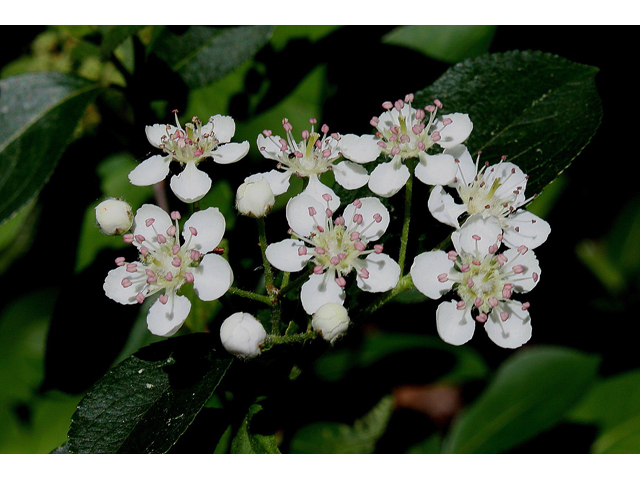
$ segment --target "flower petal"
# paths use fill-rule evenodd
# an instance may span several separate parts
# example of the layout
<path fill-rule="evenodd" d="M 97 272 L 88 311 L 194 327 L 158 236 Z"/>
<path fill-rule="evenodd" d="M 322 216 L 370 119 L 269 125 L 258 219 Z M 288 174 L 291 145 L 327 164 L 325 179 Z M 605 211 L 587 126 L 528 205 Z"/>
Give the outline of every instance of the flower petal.
<path fill-rule="evenodd" d="M 346 189 L 351 190 L 360 188 L 367 184 L 369 180 L 369 175 L 366 169 L 362 166 L 356 163 L 345 160 L 333 166 L 332 170 L 337 183 Z"/>
<path fill-rule="evenodd" d="M 476 166 L 466 146 L 464 145 L 460 145 L 446 149 L 443 153 L 453 156 L 457 163 L 458 168 L 453 182 L 447 185 L 455 188 L 460 184 L 467 185 L 471 183 L 476 175 L 477 171 Z"/>
<path fill-rule="evenodd" d="M 439 279 L 442 274 L 451 275 L 455 275 L 454 262 L 448 258 L 448 254 L 443 251 L 428 251 L 420 254 L 416 256 L 410 270 L 411 276 L 414 284 L 419 291 L 426 296 L 432 299 L 437 299 L 452 289 L 454 282 L 448 279 L 443 282 Z"/>
<path fill-rule="evenodd" d="M 161 234 L 165 235 L 168 228 L 173 224 L 169 215 L 161 208 L 156 205 L 150 204 L 143 204 L 137 211 L 134 220 L 134 225 L 133 232 L 134 236 L 143 235 L 147 241 L 157 244 L 157 234 Z M 146 222 L 150 219 L 154 219 L 153 224 L 147 227 Z M 135 239 L 133 243 L 138 249 L 140 245 Z"/>
<path fill-rule="evenodd" d="M 133 185 L 140 186 L 145 186 L 152 185 L 161 181 L 164 180 L 169 173 L 169 167 L 171 160 L 171 156 L 155 155 L 138 164 L 129 174 L 128 178 Z"/>
<path fill-rule="evenodd" d="M 453 121 L 448 125 L 439 130 L 441 138 L 441 141 L 435 142 L 444 148 L 450 148 L 458 145 L 465 141 L 469 136 L 473 128 L 473 124 L 468 114 L 456 113 L 445 115 L 441 119 L 449 119 Z M 442 121 L 438 121 L 437 126 L 440 127 L 443 125 Z"/>
<path fill-rule="evenodd" d="M 107 297 L 123 305 L 128 305 L 137 303 L 136 295 L 141 291 L 145 289 L 146 285 L 145 280 L 147 276 L 143 273 L 130 273 L 126 271 L 126 266 L 121 266 L 108 272 L 107 276 L 103 285 L 103 289 Z M 128 287 L 124 287 L 121 282 L 127 277 L 133 283 Z M 138 266 L 144 272 L 144 266 L 137 262 L 131 262 Z"/>
<path fill-rule="evenodd" d="M 369 183 L 370 190 L 379 196 L 387 198 L 392 196 L 398 192 L 406 183 L 410 175 L 409 169 L 399 160 L 394 159 L 392 161 L 378 165 L 373 171 L 370 176 Z"/>
<path fill-rule="evenodd" d="M 436 313 L 436 318 L 437 330 L 442 340 L 450 344 L 457 346 L 461 345 L 469 341 L 473 336 L 475 328 L 475 322 L 472 317 L 470 308 L 458 310 L 456 301 L 452 300 L 449 302 L 442 302 L 438 307 Z"/>
<path fill-rule="evenodd" d="M 333 274 L 328 271 L 323 274 L 314 274 L 310 275 L 309 279 L 302 287 L 300 293 L 300 297 L 303 307 L 307 314 L 311 315 L 317 311 L 321 306 L 327 303 L 336 303 L 342 306 L 346 296 L 343 288 L 337 285 L 334 279 Z"/>
<path fill-rule="evenodd" d="M 225 143 L 229 142 L 235 133 L 235 122 L 231 116 L 225 116 L 217 114 L 210 118 L 213 122 L 213 132 L 217 140 L 221 143 Z"/>
<path fill-rule="evenodd" d="M 322 211 L 326 209 L 327 202 L 324 200 L 323 195 L 328 194 L 332 197 L 328 204 L 329 208 L 334 211 L 340 207 L 340 199 L 334 191 L 320 181 L 317 175 L 313 174 L 308 176 L 309 182 L 302 194 L 306 194 L 322 204 Z"/>
<path fill-rule="evenodd" d="M 286 218 L 292 230 L 300 236 L 309 236 L 312 232 L 317 233 L 316 225 L 324 226 L 326 217 L 325 208 L 322 204 L 309 195 L 302 193 L 290 199 L 287 204 L 286 209 Z M 310 213 L 310 206 L 317 212 L 312 216 Z"/>
<path fill-rule="evenodd" d="M 163 137 L 171 135 L 177 131 L 177 127 L 171 125 L 163 124 L 153 124 L 155 125 L 145 127 L 145 132 L 148 140 L 154 147 L 160 148 L 160 146 L 163 142 Z"/>
<path fill-rule="evenodd" d="M 445 185 L 453 182 L 458 171 L 458 165 L 455 161 L 454 157 L 448 154 L 444 154 L 429 155 L 421 151 L 419 155 L 420 162 L 416 165 L 415 174 L 419 180 L 428 185 Z"/>
<path fill-rule="evenodd" d="M 507 259 L 503 269 L 505 275 L 511 271 L 511 275 L 505 278 L 505 281 L 512 284 L 516 292 L 527 292 L 531 290 L 536 286 L 541 274 L 539 263 L 533 250 L 529 249 L 525 254 L 520 254 L 517 249 L 507 249 L 504 253 Z M 512 271 L 513 267 L 518 265 L 522 265 L 523 269 L 522 273 L 517 274 Z"/>
<path fill-rule="evenodd" d="M 288 190 L 290 183 L 290 178 L 292 174 L 292 170 L 282 172 L 274 169 L 268 172 L 255 174 L 245 178 L 243 182 L 253 182 L 258 181 L 262 178 L 266 179 L 274 195 L 277 196 L 283 194 Z"/>
<path fill-rule="evenodd" d="M 465 253 L 475 255 L 486 255 L 489 251 L 489 247 L 495 244 L 499 246 L 498 236 L 502 234 L 502 230 L 498 218 L 492 215 L 485 216 L 480 212 L 469 217 L 460 229 L 452 233 L 451 239 L 457 253 Z M 479 241 L 476 237 L 480 237 Z"/>
<path fill-rule="evenodd" d="M 503 304 L 502 310 L 509 313 L 509 317 L 506 321 L 502 321 L 496 308 L 491 312 L 485 326 L 485 330 L 490 339 L 497 345 L 504 348 L 517 348 L 528 342 L 532 334 L 531 319 L 528 310 L 522 310 L 522 303 L 514 301 L 507 304 Z"/>
<path fill-rule="evenodd" d="M 212 182 L 210 178 L 206 173 L 201 171 L 197 168 L 196 164 L 192 162 L 188 162 L 182 172 L 177 176 L 171 177 L 170 185 L 173 192 L 180 200 L 186 203 L 192 203 L 201 199 L 207 194 L 211 187 Z"/>
<path fill-rule="evenodd" d="M 149 331 L 155 335 L 166 337 L 173 335 L 184 323 L 191 309 L 191 303 L 186 297 L 174 294 L 171 294 L 167 303 L 163 305 L 158 298 L 149 310 L 147 317 L 147 323 Z"/>
<path fill-rule="evenodd" d="M 218 146 L 212 155 L 212 159 L 219 164 L 228 164 L 237 162 L 246 156 L 249 151 L 249 141 L 244 141 L 241 143 L 228 143 L 224 145 Z"/>
<path fill-rule="evenodd" d="M 357 207 L 352 203 L 345 207 L 343 215 L 345 220 L 345 227 L 349 230 L 356 230 L 361 233 L 361 238 L 368 242 L 379 239 L 386 231 L 390 222 L 390 216 L 387 209 L 378 198 L 372 197 L 359 198 L 361 207 Z M 363 219 L 362 223 L 354 229 L 354 217 L 357 214 L 362 215 Z M 381 221 L 376 223 L 376 215 L 380 215 Z"/>
<path fill-rule="evenodd" d="M 359 275 L 357 277 L 357 285 L 361 290 L 369 292 L 385 292 L 391 290 L 397 285 L 400 275 L 400 267 L 397 262 L 386 254 L 382 253 L 378 254 L 372 252 L 364 260 L 365 267 L 369 274 L 368 278 L 364 278 Z"/>
<path fill-rule="evenodd" d="M 215 254 L 207 254 L 202 259 L 198 266 L 188 270 L 194 275 L 194 291 L 202 301 L 211 301 L 220 297 L 226 293 L 233 282 L 234 278 L 232 270 L 226 259 L 219 255 Z"/>
<path fill-rule="evenodd" d="M 429 210 L 435 219 L 441 222 L 451 226 L 457 229 L 460 228 L 458 217 L 466 211 L 466 205 L 462 204 L 457 204 L 449 193 L 445 192 L 443 188 L 438 185 L 433 188 L 428 201 L 428 206 Z"/>
<path fill-rule="evenodd" d="M 378 158 L 381 152 L 381 147 L 377 144 L 378 138 L 373 135 L 365 135 L 359 136 L 351 134 L 346 134 L 341 137 L 338 146 L 343 157 L 360 164 L 367 163 L 374 161 Z"/>
<path fill-rule="evenodd" d="M 527 184 L 527 177 L 521 169 L 516 165 L 510 162 L 501 162 L 486 168 L 486 182 L 491 185 L 497 177 L 500 181 L 500 185 L 496 190 L 495 195 L 501 198 L 510 199 L 516 208 L 524 202 L 525 198 L 524 192 Z M 514 198 L 514 191 L 520 192 Z"/>
<path fill-rule="evenodd" d="M 504 227 L 503 241 L 508 246 L 514 248 L 524 245 L 531 249 L 536 248 L 546 241 L 550 233 L 551 229 L 549 223 L 534 214 L 527 211 L 519 211 L 504 220 L 508 225 Z"/>
<path fill-rule="evenodd" d="M 280 160 L 280 156 L 282 153 L 280 149 L 281 147 L 280 141 L 281 137 L 273 135 L 266 137 L 260 133 L 257 138 L 257 145 L 260 152 L 264 157 L 270 159 L 278 161 Z"/>
<path fill-rule="evenodd" d="M 308 254 L 300 255 L 298 250 L 302 247 L 306 248 L 305 243 L 299 240 L 291 239 L 287 239 L 282 241 L 270 244 L 266 249 L 265 254 L 269 262 L 280 271 L 289 272 L 296 272 L 302 270 L 313 256 Z"/>
<path fill-rule="evenodd" d="M 226 223 L 224 217 L 217 207 L 211 207 L 194 213 L 185 223 L 183 228 L 182 235 L 186 242 L 190 240 L 189 248 L 198 250 L 202 253 L 206 253 L 211 251 L 218 246 L 225 232 Z M 190 227 L 196 228 L 196 235 L 192 235 Z"/>

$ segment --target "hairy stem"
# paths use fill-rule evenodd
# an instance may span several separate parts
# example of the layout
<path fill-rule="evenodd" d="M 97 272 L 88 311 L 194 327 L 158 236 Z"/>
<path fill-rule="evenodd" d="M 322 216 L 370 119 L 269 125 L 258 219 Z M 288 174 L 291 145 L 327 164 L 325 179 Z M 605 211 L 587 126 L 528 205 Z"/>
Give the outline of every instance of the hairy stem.
<path fill-rule="evenodd" d="M 244 290 L 232 286 L 228 289 L 228 293 L 235 295 L 264 303 L 270 306 L 272 305 L 272 300 L 267 296 Z"/>

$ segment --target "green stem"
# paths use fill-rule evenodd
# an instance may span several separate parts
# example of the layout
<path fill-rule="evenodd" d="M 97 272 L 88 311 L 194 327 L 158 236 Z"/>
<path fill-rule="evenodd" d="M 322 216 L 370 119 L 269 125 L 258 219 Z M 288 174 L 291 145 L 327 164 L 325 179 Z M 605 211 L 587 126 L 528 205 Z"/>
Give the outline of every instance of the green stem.
<path fill-rule="evenodd" d="M 411 173 L 407 181 L 405 188 L 404 217 L 402 231 L 400 250 L 398 259 L 398 263 L 400 267 L 400 275 L 402 276 L 404 272 L 406 257 L 409 232 L 409 228 L 411 216 L 411 208 L 413 185 L 413 166 L 411 162 L 407 162 Z"/>
<path fill-rule="evenodd" d="M 311 272 L 310 268 L 306 273 L 302 273 L 300 276 L 290 283 L 288 283 L 279 290 L 278 294 L 281 298 L 291 291 L 297 288 L 302 284 L 308 280 Z"/>
<path fill-rule="evenodd" d="M 310 331 L 305 333 L 289 335 L 290 336 L 267 335 L 266 345 L 287 344 L 303 343 L 307 341 L 315 339 L 317 337 L 318 333 L 314 331 Z"/>
<path fill-rule="evenodd" d="M 270 297 L 252 292 L 240 289 L 232 286 L 228 289 L 228 293 L 242 297 L 247 298 L 264 303 L 270 306 L 272 305 L 272 301 Z"/>
<path fill-rule="evenodd" d="M 399 294 L 410 289 L 415 288 L 410 273 L 401 278 L 395 287 L 384 295 L 377 298 L 377 300 L 372 303 L 366 308 L 362 310 L 354 320 L 355 324 L 374 313 L 378 309 L 394 298 Z"/>
<path fill-rule="evenodd" d="M 264 217 L 257 218 L 259 237 L 259 244 L 262 256 L 265 278 L 265 284 L 267 292 L 270 298 L 275 299 L 275 290 L 272 269 L 271 271 L 271 266 L 266 256 L 267 241 L 266 236 L 266 230 Z"/>

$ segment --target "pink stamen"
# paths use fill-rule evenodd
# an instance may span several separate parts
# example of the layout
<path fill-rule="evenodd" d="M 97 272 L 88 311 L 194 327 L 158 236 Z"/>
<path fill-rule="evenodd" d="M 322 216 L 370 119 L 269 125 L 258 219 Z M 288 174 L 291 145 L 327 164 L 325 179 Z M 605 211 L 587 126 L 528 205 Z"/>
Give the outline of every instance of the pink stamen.
<path fill-rule="evenodd" d="M 471 288 L 475 285 L 474 284 L 473 280 L 469 277 L 467 279 L 467 284 L 469 288 Z"/>
<path fill-rule="evenodd" d="M 413 102 L 414 98 L 414 94 L 410 93 L 405 96 L 405 101 L 406 103 L 410 103 Z"/>
<path fill-rule="evenodd" d="M 115 260 L 116 265 L 121 266 L 123 266 L 125 263 L 125 257 L 117 257 Z"/>
<path fill-rule="evenodd" d="M 193 283 L 194 281 L 194 275 L 190 272 L 185 272 L 184 277 L 186 282 L 189 283 Z"/>
<path fill-rule="evenodd" d="M 383 249 L 383 245 L 379 244 L 378 245 L 374 245 L 374 250 L 376 254 L 378 254 L 382 253 Z"/>
<path fill-rule="evenodd" d="M 172 237 L 175 236 L 177 230 L 175 226 L 176 225 L 173 225 L 169 227 L 166 232 L 168 236 Z"/>
<path fill-rule="evenodd" d="M 126 243 L 132 243 L 134 239 L 134 235 L 132 233 L 128 233 L 128 234 L 123 235 L 123 241 Z"/>
<path fill-rule="evenodd" d="M 266 130 L 262 130 L 264 131 L 262 132 L 265 137 L 270 137 L 272 135 L 272 131 L 270 130 L 264 129 Z"/>
<path fill-rule="evenodd" d="M 307 255 L 307 248 L 304 246 L 300 246 L 298 249 L 298 255 L 301 256 Z"/>
<path fill-rule="evenodd" d="M 404 102 L 401 100 L 397 100 L 394 104 L 395 108 L 399 111 L 404 107 Z"/>
<path fill-rule="evenodd" d="M 504 312 L 500 312 L 500 317 L 503 322 L 507 320 L 508 319 L 510 315 L 509 312 L 503 311 Z"/>
<path fill-rule="evenodd" d="M 341 217 L 337 217 L 334 221 L 334 224 L 337 225 L 343 225 L 345 224 L 345 220 L 344 217 L 340 216 Z"/>
<path fill-rule="evenodd" d="M 368 279 L 370 274 L 369 275 L 369 271 L 365 268 L 363 268 L 359 271 L 361 272 L 358 274 L 361 278 Z"/>
<path fill-rule="evenodd" d="M 345 277 L 337 277 L 335 280 L 338 286 L 343 287 L 347 286 L 346 285 L 346 280 L 343 278 Z"/>
<path fill-rule="evenodd" d="M 313 250 L 319 255 L 323 255 L 327 252 L 321 247 L 317 247 Z"/>
<path fill-rule="evenodd" d="M 145 295 L 141 292 L 138 292 L 136 296 L 136 299 L 139 304 L 143 303 L 145 299 Z"/>
<path fill-rule="evenodd" d="M 309 216 L 313 216 L 317 214 L 317 212 L 315 208 L 313 207 L 308 207 Z"/>
<path fill-rule="evenodd" d="M 392 148 L 390 152 L 391 155 L 398 155 L 400 152 L 401 151 L 399 147 L 396 146 Z"/>
<path fill-rule="evenodd" d="M 135 235 L 135 240 L 139 243 L 143 243 L 145 241 L 145 237 L 142 235 Z"/>
<path fill-rule="evenodd" d="M 530 303 L 528 302 L 524 302 L 522 305 L 522 310 L 525 311 L 529 309 L 530 307 Z"/>
<path fill-rule="evenodd" d="M 178 257 L 174 257 L 171 263 L 174 267 L 180 267 L 180 266 L 182 262 L 180 258 Z"/>
<path fill-rule="evenodd" d="M 524 272 L 524 267 L 521 265 L 515 265 L 512 269 L 514 273 L 519 274 Z"/>
<path fill-rule="evenodd" d="M 322 233 L 325 231 L 324 228 L 325 227 L 318 226 L 316 227 L 319 232 Z"/>
<path fill-rule="evenodd" d="M 481 239 L 482 238 L 478 235 L 472 235 L 472 239 L 477 240 L 475 241 L 480 241 Z"/>
<path fill-rule="evenodd" d="M 333 215 L 333 211 L 329 208 L 328 207 L 325 211 L 327 217 L 331 218 Z"/>
<path fill-rule="evenodd" d="M 458 256 L 457 252 L 452 250 L 448 252 L 448 259 L 451 261 L 456 261 L 456 260 Z"/>
<path fill-rule="evenodd" d="M 439 282 L 443 283 L 449 281 L 447 273 L 442 273 L 437 276 Z"/>
<path fill-rule="evenodd" d="M 491 254 L 495 254 L 498 250 L 499 249 L 498 245 L 494 244 L 494 245 L 489 246 L 489 253 Z"/>
<path fill-rule="evenodd" d="M 351 241 L 355 241 L 360 237 L 360 233 L 358 232 L 352 232 L 350 235 L 350 239 Z"/>
<path fill-rule="evenodd" d="M 481 323 L 485 323 L 486 322 L 488 318 L 486 314 L 484 313 L 480 313 L 477 317 L 476 315 L 476 320 Z"/>
<path fill-rule="evenodd" d="M 169 298 L 167 294 L 161 294 L 158 298 L 161 304 L 165 305 L 169 302 L 168 301 Z"/>
<path fill-rule="evenodd" d="M 335 256 L 330 259 L 330 263 L 335 266 L 336 266 L 340 263 L 340 259 L 336 256 Z"/>
<path fill-rule="evenodd" d="M 517 250 L 518 252 L 523 255 L 527 253 L 528 251 L 528 247 L 524 246 L 526 245 L 522 245 L 517 248 Z"/>
<path fill-rule="evenodd" d="M 326 193 L 322 195 L 322 197 L 325 201 L 330 202 L 332 200 L 332 196 L 330 194 Z"/>
<path fill-rule="evenodd" d="M 382 105 L 382 107 L 388 110 L 392 108 L 393 108 L 393 106 L 392 102 L 388 101 L 385 101 Z"/>
<path fill-rule="evenodd" d="M 497 262 L 502 266 L 508 261 L 506 255 L 502 254 L 498 254 L 496 257 Z"/>
<path fill-rule="evenodd" d="M 488 299 L 488 302 L 491 307 L 494 308 L 499 304 L 499 300 L 495 297 L 492 297 Z"/>
<path fill-rule="evenodd" d="M 442 109 L 443 107 L 443 105 L 439 99 L 435 99 L 433 103 L 437 108 Z"/>
<path fill-rule="evenodd" d="M 441 140 L 441 136 L 439 132 L 436 131 L 431 134 L 431 137 L 434 142 L 437 142 Z"/>
<path fill-rule="evenodd" d="M 181 249 L 179 245 L 173 245 L 172 248 L 172 253 L 173 255 L 177 255 Z"/>
<path fill-rule="evenodd" d="M 195 227 L 191 226 L 189 228 L 190 233 L 194 236 L 197 236 L 198 234 L 198 233 Z"/>
<path fill-rule="evenodd" d="M 200 253 L 198 250 L 192 250 L 190 253 L 190 258 L 194 261 L 199 261 L 200 259 L 201 254 Z"/>
<path fill-rule="evenodd" d="M 153 218 L 148 218 L 145 222 L 146 227 L 150 227 L 155 221 L 155 219 Z"/>
<path fill-rule="evenodd" d="M 157 239 L 159 244 L 165 244 L 167 240 L 165 236 L 161 234 L 158 234 Z"/>
<path fill-rule="evenodd" d="M 313 272 L 316 274 L 322 274 L 324 270 L 322 265 L 317 265 L 313 268 Z"/>
<path fill-rule="evenodd" d="M 362 203 L 361 203 L 360 199 L 355 199 L 357 200 L 354 200 L 353 204 L 356 208 L 360 208 L 362 207 Z"/>
<path fill-rule="evenodd" d="M 366 247 L 364 243 L 360 241 L 356 241 L 354 244 L 354 248 L 359 251 L 361 252 L 365 250 Z"/>
<path fill-rule="evenodd" d="M 177 211 L 172 211 L 170 215 L 172 220 L 180 220 L 181 218 L 181 214 Z"/>
<path fill-rule="evenodd" d="M 484 300 L 478 297 L 476 297 L 474 301 L 475 306 L 478 308 L 479 308 L 484 304 Z"/>
<path fill-rule="evenodd" d="M 470 271 L 470 265 L 467 263 L 463 264 L 460 269 L 461 271 L 461 272 L 465 273 Z"/>
<path fill-rule="evenodd" d="M 165 274 L 165 279 L 170 282 L 173 280 L 173 274 L 171 272 L 167 272 L 166 276 Z"/>
<path fill-rule="evenodd" d="M 353 218 L 353 222 L 359 225 L 362 224 L 363 220 L 363 216 L 360 214 L 355 214 Z"/>
<path fill-rule="evenodd" d="M 456 309 L 458 310 L 462 310 L 466 308 L 466 305 L 464 301 L 463 300 L 459 300 L 461 301 L 457 302 Z"/>
<path fill-rule="evenodd" d="M 382 220 L 382 216 L 378 213 L 376 213 L 373 217 L 376 222 L 376 223 L 380 223 Z"/>
<path fill-rule="evenodd" d="M 475 266 L 480 266 L 481 264 L 480 260 L 476 259 L 474 259 L 473 261 L 472 259 L 472 264 L 477 265 Z"/>
<path fill-rule="evenodd" d="M 444 118 L 443 121 L 443 125 L 446 126 L 451 124 L 452 122 L 453 121 L 449 118 Z"/>
<path fill-rule="evenodd" d="M 532 273 L 532 279 L 535 281 L 533 282 L 537 282 L 539 277 L 537 273 L 535 272 Z"/>
<path fill-rule="evenodd" d="M 198 157 L 202 155 L 203 155 L 204 151 L 203 149 L 199 148 L 194 151 L 194 156 Z"/>
<path fill-rule="evenodd" d="M 137 265 L 133 263 L 131 263 L 126 266 L 126 271 L 129 273 L 136 273 L 137 271 Z"/>

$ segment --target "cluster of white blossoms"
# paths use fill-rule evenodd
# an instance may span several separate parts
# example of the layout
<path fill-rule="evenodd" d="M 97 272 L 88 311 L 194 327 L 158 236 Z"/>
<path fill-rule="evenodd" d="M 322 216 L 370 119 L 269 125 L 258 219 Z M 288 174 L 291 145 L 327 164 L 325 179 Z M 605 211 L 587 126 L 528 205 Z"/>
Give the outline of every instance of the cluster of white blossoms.
<path fill-rule="evenodd" d="M 503 159 L 496 165 L 474 163 L 464 143 L 474 128 L 467 114 L 459 113 L 437 116 L 443 105 L 439 100 L 421 110 L 413 107 L 414 96 L 410 94 L 400 101 L 383 103 L 384 112 L 370 121 L 376 132 L 370 135 L 329 133 L 329 127 L 313 119 L 296 141 L 290 121 L 283 119 L 284 139 L 265 129 L 257 138 L 257 148 L 263 157 L 277 162 L 275 169 L 247 176 L 235 195 L 238 214 L 260 219 L 271 212 L 277 196 L 287 192 L 292 174 L 307 180 L 304 190 L 286 203 L 289 238 L 261 246 L 265 263 L 283 272 L 301 272 L 300 302 L 309 318 L 308 332 L 333 343 L 346 332 L 351 322 L 345 304 L 348 279 L 353 274 L 358 288 L 365 292 L 392 292 L 403 278 L 432 300 L 454 291 L 457 298 L 443 301 L 436 310 L 436 328 L 444 341 L 458 346 L 472 338 L 476 322 L 483 324 L 489 337 L 501 347 L 515 348 L 527 342 L 532 334 L 528 305 L 511 297 L 532 290 L 540 279 L 540 269 L 533 249 L 542 244 L 551 232 L 548 223 L 522 208 L 531 200 L 524 196 L 528 177 L 514 164 Z M 140 256 L 133 262 L 119 256 L 103 284 L 106 296 L 124 305 L 153 300 L 146 319 L 150 332 L 162 336 L 172 336 L 187 319 L 192 306 L 182 287 L 191 288 L 202 301 L 216 300 L 231 289 L 234 279 L 232 269 L 218 247 L 225 233 L 225 219 L 217 208 L 197 209 L 180 228 L 181 215 L 176 211 L 169 213 L 154 205 L 143 205 L 133 218 L 131 206 L 119 199 L 107 199 L 96 207 L 96 218 L 103 233 L 120 236 L 137 247 Z M 220 165 L 239 161 L 249 152 L 249 142 L 229 143 L 236 131 L 233 118 L 214 114 L 204 126 L 196 116 L 182 128 L 176 115 L 176 126 L 156 124 L 145 128 L 148 141 L 163 152 L 145 160 L 128 175 L 134 185 L 152 185 L 165 179 L 174 160 L 184 169 L 170 180 L 171 191 L 183 202 L 194 203 L 205 196 L 213 182 L 197 165 L 209 156 Z M 401 251 L 402 266 L 384 251 L 381 241 L 392 221 L 389 211 L 379 198 L 365 195 L 345 205 L 334 191 L 319 179 L 326 172 L 331 172 L 337 184 L 348 190 L 367 188 L 379 197 L 388 198 L 400 191 L 412 175 L 432 188 L 427 207 L 434 218 L 456 229 L 451 236 L 454 250 L 421 252 L 413 261 L 409 275 L 402 276 L 406 251 Z M 220 339 L 229 353 L 244 359 L 255 358 L 280 332 L 267 333 L 261 322 L 249 313 L 237 312 L 221 324 Z M 279 301 L 279 290 L 272 286 L 266 303 Z M 378 161 L 373 169 L 363 166 Z"/>

